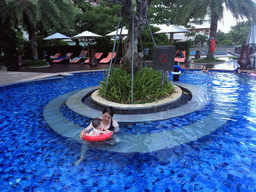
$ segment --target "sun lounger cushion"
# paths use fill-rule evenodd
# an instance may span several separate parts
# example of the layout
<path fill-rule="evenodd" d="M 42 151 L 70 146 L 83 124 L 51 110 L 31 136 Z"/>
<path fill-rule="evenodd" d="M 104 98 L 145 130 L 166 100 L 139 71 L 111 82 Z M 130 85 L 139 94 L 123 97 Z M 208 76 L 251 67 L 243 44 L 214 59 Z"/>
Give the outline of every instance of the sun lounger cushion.
<path fill-rule="evenodd" d="M 101 63 L 109 63 L 111 59 L 112 55 L 112 52 L 110 52 L 107 57 L 102 59 L 100 62 Z M 113 57 L 114 59 L 116 55 L 116 52 L 114 52 Z"/>
<path fill-rule="evenodd" d="M 185 59 L 186 51 L 180 51 L 183 53 L 184 57 L 185 58 L 180 58 L 176 57 L 175 56 L 174 61 L 176 61 L 180 63 L 184 63 L 185 61 Z"/>
<path fill-rule="evenodd" d="M 69 59 L 73 53 L 67 53 L 64 57 L 60 57 L 53 61 L 54 62 L 59 62 L 65 59 Z"/>
<path fill-rule="evenodd" d="M 57 59 L 61 54 L 62 53 L 57 53 L 53 56 L 50 56 L 50 59 Z"/>
<path fill-rule="evenodd" d="M 95 53 L 95 57 L 98 59 L 96 60 L 100 59 L 103 54 L 104 53 Z M 89 63 L 90 59 L 88 59 L 83 62 L 85 63 Z"/>

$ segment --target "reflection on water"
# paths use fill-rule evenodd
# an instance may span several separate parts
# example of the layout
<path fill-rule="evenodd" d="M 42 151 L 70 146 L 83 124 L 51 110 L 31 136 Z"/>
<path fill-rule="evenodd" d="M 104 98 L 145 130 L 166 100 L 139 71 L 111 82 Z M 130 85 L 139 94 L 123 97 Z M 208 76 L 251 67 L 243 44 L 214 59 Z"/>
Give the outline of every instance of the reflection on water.
<path fill-rule="evenodd" d="M 219 59 L 227 61 L 225 62 L 220 64 L 214 65 L 213 69 L 220 70 L 233 70 L 237 68 L 237 59 L 229 59 L 226 57 L 224 58 L 217 58 Z"/>

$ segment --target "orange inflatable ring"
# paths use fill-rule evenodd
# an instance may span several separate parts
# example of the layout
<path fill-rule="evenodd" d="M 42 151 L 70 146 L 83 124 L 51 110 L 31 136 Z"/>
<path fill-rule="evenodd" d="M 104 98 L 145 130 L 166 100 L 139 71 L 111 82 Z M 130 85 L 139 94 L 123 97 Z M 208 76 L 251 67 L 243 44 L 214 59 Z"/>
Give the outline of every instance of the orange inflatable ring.
<path fill-rule="evenodd" d="M 89 135 L 89 133 L 85 133 L 83 136 L 83 139 L 87 141 L 93 142 L 102 141 L 109 139 L 112 135 L 112 131 L 104 131 L 103 134 L 95 135 Z"/>

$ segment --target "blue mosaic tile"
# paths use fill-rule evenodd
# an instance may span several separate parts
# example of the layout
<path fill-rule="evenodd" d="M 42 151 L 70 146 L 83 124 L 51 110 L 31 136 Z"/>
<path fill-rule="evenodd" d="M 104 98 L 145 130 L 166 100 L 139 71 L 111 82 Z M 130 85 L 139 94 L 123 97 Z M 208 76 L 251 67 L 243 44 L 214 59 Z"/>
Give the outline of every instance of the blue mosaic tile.
<path fill-rule="evenodd" d="M 0 191 L 90 191 L 196 191 L 256 191 L 255 180 L 254 176 L 256 171 L 255 163 L 256 157 L 256 130 L 255 120 L 256 115 L 255 94 L 256 87 L 255 80 L 246 75 L 236 75 L 232 73 L 219 73 L 203 74 L 199 71 L 185 71 L 180 78 L 180 82 L 202 85 L 209 90 L 211 101 L 204 109 L 184 116 L 163 121 L 145 122 L 138 124 L 123 124 L 124 128 L 120 134 L 131 133 L 143 134 L 149 132 L 157 132 L 169 129 L 177 129 L 182 126 L 188 125 L 210 115 L 215 106 L 232 106 L 234 113 L 225 124 L 209 135 L 195 141 L 171 148 L 146 154 L 123 154 L 93 150 L 88 150 L 85 160 L 76 167 L 71 164 L 79 158 L 81 145 L 75 141 L 70 141 L 54 133 L 49 126 L 45 124 L 42 114 L 43 109 L 49 101 L 61 95 L 75 90 L 97 85 L 104 78 L 104 73 L 100 72 L 94 73 L 80 73 L 66 78 L 25 83 L 15 85 L 0 87 L 0 128 L 1 132 L 0 139 L 0 172 L 2 177 Z M 85 126 L 92 120 L 76 117 L 77 124 Z"/>

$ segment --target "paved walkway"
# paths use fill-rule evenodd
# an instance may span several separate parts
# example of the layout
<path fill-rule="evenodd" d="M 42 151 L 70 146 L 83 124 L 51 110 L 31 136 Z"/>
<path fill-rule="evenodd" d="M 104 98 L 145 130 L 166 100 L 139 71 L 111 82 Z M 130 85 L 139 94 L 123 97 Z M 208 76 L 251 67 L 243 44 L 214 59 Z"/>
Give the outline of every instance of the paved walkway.
<path fill-rule="evenodd" d="M 34 68 L 26 68 L 22 67 L 21 66 L 20 71 L 7 71 L 6 67 L 2 66 L 0 67 L 2 67 L 0 71 L 0 86 L 3 86 L 17 83 L 21 82 L 25 82 L 38 79 L 41 79 L 58 75 L 63 74 L 75 72 L 81 72 L 97 70 L 102 70 L 107 69 L 109 65 L 99 65 L 95 68 L 91 69 L 89 65 L 75 64 L 70 65 L 64 64 L 56 64 L 48 67 Z"/>

